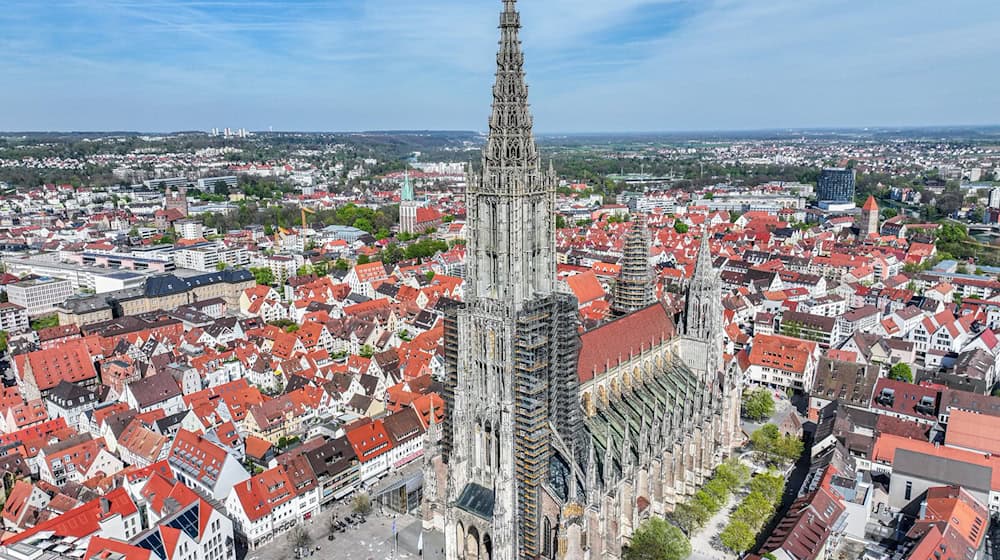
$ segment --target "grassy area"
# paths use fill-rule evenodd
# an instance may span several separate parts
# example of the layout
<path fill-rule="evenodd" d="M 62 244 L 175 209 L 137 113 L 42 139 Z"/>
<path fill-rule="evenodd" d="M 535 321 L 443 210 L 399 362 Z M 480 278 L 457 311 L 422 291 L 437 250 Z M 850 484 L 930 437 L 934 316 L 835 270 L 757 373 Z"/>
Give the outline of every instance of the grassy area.
<path fill-rule="evenodd" d="M 57 326 L 59 326 L 59 319 L 57 315 L 49 315 L 51 316 L 40 317 L 33 320 L 30 323 L 31 328 L 36 331 Z"/>

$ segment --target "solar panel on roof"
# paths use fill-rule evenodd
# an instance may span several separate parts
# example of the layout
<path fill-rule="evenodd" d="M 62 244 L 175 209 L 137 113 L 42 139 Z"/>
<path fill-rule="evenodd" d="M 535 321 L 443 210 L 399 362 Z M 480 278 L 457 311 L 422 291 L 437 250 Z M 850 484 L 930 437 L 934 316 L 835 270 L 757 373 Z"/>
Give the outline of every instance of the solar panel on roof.
<path fill-rule="evenodd" d="M 184 532 L 193 539 L 197 540 L 199 524 L 198 506 L 195 505 L 165 524 L 168 526 L 175 528 Z"/>
<path fill-rule="evenodd" d="M 148 536 L 137 543 L 136 546 L 146 549 L 151 551 L 161 558 L 167 558 L 165 547 L 160 534 L 159 531 L 154 531 Z"/>

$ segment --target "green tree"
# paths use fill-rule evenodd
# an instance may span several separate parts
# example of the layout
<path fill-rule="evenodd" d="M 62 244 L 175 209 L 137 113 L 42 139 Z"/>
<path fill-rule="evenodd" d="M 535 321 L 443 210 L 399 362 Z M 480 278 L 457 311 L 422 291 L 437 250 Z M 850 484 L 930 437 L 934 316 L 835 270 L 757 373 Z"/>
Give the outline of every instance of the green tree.
<path fill-rule="evenodd" d="M 216 195 L 229 197 L 229 191 L 229 186 L 224 180 L 220 180 L 214 183 L 214 192 Z"/>
<path fill-rule="evenodd" d="M 367 218 L 362 217 L 355 220 L 353 224 L 352 224 L 355 228 L 371 233 L 375 231 L 374 227 L 371 221 Z"/>
<path fill-rule="evenodd" d="M 774 400 L 770 391 L 766 389 L 756 389 L 745 396 L 743 407 L 743 416 L 748 419 L 758 421 L 771 417 L 775 411 L 775 405 Z"/>
<path fill-rule="evenodd" d="M 751 493 L 758 493 L 771 502 L 777 504 L 781 499 L 785 482 L 783 477 L 778 473 L 774 471 L 770 471 L 756 476 L 751 480 L 750 487 Z"/>
<path fill-rule="evenodd" d="M 674 511 L 671 515 L 671 519 L 686 533 L 689 535 L 701 528 L 706 524 L 712 515 L 704 508 L 692 502 L 685 502 L 677 505 Z"/>
<path fill-rule="evenodd" d="M 560 214 L 557 214 L 555 220 L 557 230 L 558 229 L 563 229 L 567 227 L 566 218 Z"/>
<path fill-rule="evenodd" d="M 796 437 L 789 435 L 785 435 L 778 439 L 775 448 L 775 452 L 778 458 L 787 462 L 794 462 L 800 458 L 804 450 L 804 444 L 802 440 Z"/>
<path fill-rule="evenodd" d="M 274 285 L 275 281 L 274 275 L 271 269 L 266 267 L 260 268 L 251 268 L 250 271 L 258 285 L 264 285 L 269 286 Z"/>
<path fill-rule="evenodd" d="M 0 353 L 5 353 L 8 349 L 8 340 L 9 334 L 5 331 L 0 331 Z"/>
<path fill-rule="evenodd" d="M 913 374 L 909 365 L 905 363 L 899 363 L 891 368 L 888 378 L 909 383 L 913 383 Z"/>
<path fill-rule="evenodd" d="M 736 520 L 732 520 L 719 535 L 722 544 L 737 554 L 741 554 L 749 550 L 755 543 L 755 533 L 746 523 Z"/>
<path fill-rule="evenodd" d="M 223 262 L 219 262 L 216 266 L 216 270 L 219 271 L 223 271 L 227 269 L 229 265 L 227 263 Z"/>
<path fill-rule="evenodd" d="M 346 259 L 340 258 L 335 262 L 334 266 L 335 270 L 346 271 L 350 270 L 350 264 Z"/>
<path fill-rule="evenodd" d="M 713 515 L 719 511 L 724 504 L 717 496 L 702 489 L 695 493 L 692 499 L 693 502 Z"/>
<path fill-rule="evenodd" d="M 679 234 L 686 234 L 689 230 L 689 226 L 682 222 L 678 220 L 679 221 L 675 221 L 674 226 L 675 232 Z"/>
<path fill-rule="evenodd" d="M 624 560 L 683 560 L 691 554 L 691 544 L 680 529 L 660 518 L 653 517 L 644 522 L 635 532 L 629 546 L 624 552 Z"/>
<path fill-rule="evenodd" d="M 374 354 L 374 349 L 371 345 L 365 344 L 361 349 L 359 353 L 360 356 L 366 358 L 371 358 Z"/>
<path fill-rule="evenodd" d="M 371 262 L 369 257 L 366 255 L 359 255 L 357 258 L 356 263 L 359 265 L 369 264 Z"/>
<path fill-rule="evenodd" d="M 774 463 L 782 463 L 797 460 L 801 455 L 804 449 L 804 443 L 798 438 L 791 435 L 783 436 L 776 425 L 768 423 L 754 432 L 751 436 L 751 443 L 755 451 L 761 459 Z"/>

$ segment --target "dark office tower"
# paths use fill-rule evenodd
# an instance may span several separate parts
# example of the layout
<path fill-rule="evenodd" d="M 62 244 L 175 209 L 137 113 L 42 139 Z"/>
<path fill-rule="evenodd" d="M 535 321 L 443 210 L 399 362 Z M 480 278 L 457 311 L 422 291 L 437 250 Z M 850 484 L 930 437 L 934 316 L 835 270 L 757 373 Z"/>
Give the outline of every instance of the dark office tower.
<path fill-rule="evenodd" d="M 853 202 L 855 194 L 855 181 L 856 175 L 855 170 L 842 168 L 827 168 L 822 170 L 817 189 L 817 197 L 820 202 Z"/>

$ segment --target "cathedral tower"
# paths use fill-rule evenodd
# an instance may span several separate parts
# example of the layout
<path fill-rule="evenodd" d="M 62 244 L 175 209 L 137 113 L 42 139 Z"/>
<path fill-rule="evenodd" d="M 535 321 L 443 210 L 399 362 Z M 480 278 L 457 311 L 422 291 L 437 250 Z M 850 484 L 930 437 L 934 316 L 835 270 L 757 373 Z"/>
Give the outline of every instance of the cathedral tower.
<path fill-rule="evenodd" d="M 519 32 L 521 26 L 515 0 L 504 0 L 488 139 L 483 151 L 481 172 L 469 172 L 467 198 L 468 220 L 467 273 L 464 304 L 446 319 L 445 338 L 455 345 L 446 349 L 448 415 L 442 445 L 449 474 L 445 501 L 446 551 L 448 560 L 473 557 L 507 560 L 538 557 L 542 550 L 542 491 L 549 472 L 553 440 L 557 438 L 569 445 L 580 436 L 581 415 L 577 397 L 577 305 L 574 296 L 557 291 L 554 222 L 556 178 L 553 170 L 543 171 L 532 131 Z"/>

